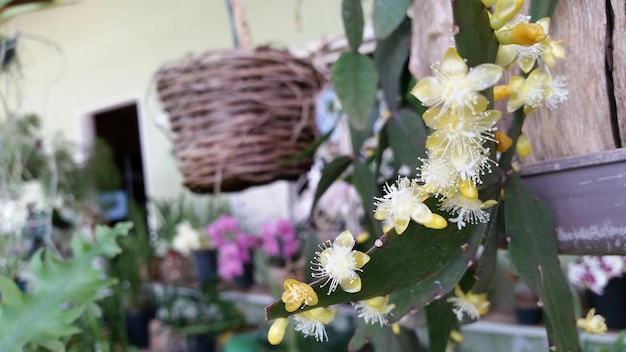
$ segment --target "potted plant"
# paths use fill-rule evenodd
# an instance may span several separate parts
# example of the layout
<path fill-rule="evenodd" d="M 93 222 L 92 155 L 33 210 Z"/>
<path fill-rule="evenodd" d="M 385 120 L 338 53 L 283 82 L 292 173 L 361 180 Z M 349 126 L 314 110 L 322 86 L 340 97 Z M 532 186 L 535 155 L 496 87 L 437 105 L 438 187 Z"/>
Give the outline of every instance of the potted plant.
<path fill-rule="evenodd" d="M 239 288 L 248 288 L 254 283 L 253 270 L 253 265 L 251 252 L 259 246 L 258 238 L 243 231 L 240 227 L 236 218 L 229 215 L 222 215 L 214 222 L 208 225 L 206 229 L 208 236 L 218 249 L 218 273 L 220 277 L 226 280 L 231 281 Z"/>
<path fill-rule="evenodd" d="M 626 269 L 626 257 L 620 256 L 605 256 L 583 256 L 568 265 L 568 276 L 569 280 L 575 287 L 584 290 L 584 299 L 586 304 L 589 309 L 595 309 L 596 313 L 602 315 L 605 319 L 607 328 L 612 329 L 626 329 L 626 303 L 624 299 L 626 296 L 626 277 L 623 276 Z"/>

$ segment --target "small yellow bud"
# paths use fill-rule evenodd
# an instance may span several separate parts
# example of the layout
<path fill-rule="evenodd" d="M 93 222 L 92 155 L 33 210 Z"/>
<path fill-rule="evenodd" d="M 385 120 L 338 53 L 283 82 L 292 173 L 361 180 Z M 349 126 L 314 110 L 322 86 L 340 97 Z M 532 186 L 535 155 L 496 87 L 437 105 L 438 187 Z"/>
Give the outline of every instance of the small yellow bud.
<path fill-rule="evenodd" d="M 465 197 L 469 199 L 474 200 L 478 198 L 478 192 L 477 188 L 471 180 L 467 179 L 463 181 L 462 181 L 458 188 L 459 192 Z"/>
<path fill-rule="evenodd" d="M 440 215 L 435 213 L 432 214 L 432 219 L 428 222 L 423 224 L 425 227 L 433 229 L 443 229 L 447 227 L 447 220 Z"/>
<path fill-rule="evenodd" d="M 453 341 L 457 343 L 461 343 L 463 340 L 463 336 L 460 332 L 456 330 L 452 330 L 450 333 L 450 337 Z"/>
<path fill-rule="evenodd" d="M 487 209 L 492 207 L 498 204 L 499 203 L 495 200 L 491 199 L 482 203 L 480 207 L 482 209 Z"/>
<path fill-rule="evenodd" d="M 400 326 L 398 322 L 396 322 L 392 324 L 392 331 L 395 335 L 399 335 L 400 333 Z"/>
<path fill-rule="evenodd" d="M 498 85 L 493 87 L 493 95 L 494 101 L 498 101 L 510 96 L 511 90 L 510 86 L 506 85 Z"/>
<path fill-rule="evenodd" d="M 369 239 L 370 235 L 368 232 L 363 232 L 357 236 L 356 239 L 355 239 L 358 244 L 361 244 L 365 242 Z"/>
<path fill-rule="evenodd" d="M 503 153 L 507 151 L 512 145 L 512 139 L 508 137 L 506 133 L 502 131 L 498 131 L 495 135 L 495 138 L 497 142 L 496 146 L 496 150 L 501 153 Z"/>
<path fill-rule="evenodd" d="M 523 5 L 524 0 L 497 0 L 495 5 L 495 9 L 490 19 L 490 24 L 493 30 L 497 30 L 504 26 L 508 21 L 515 17 Z"/>
<path fill-rule="evenodd" d="M 271 345 L 277 345 L 281 343 L 284 337 L 285 333 L 288 323 L 288 318 L 277 318 L 268 331 L 267 337 L 268 341 Z"/>
<path fill-rule="evenodd" d="M 535 23 L 520 23 L 511 29 L 497 31 L 496 34 L 499 43 L 503 45 L 515 44 L 523 46 L 529 46 L 541 42 L 547 38 L 542 26 Z"/>
<path fill-rule="evenodd" d="M 523 158 L 529 156 L 532 151 L 532 147 L 530 142 L 524 134 L 523 134 L 519 136 L 516 146 L 516 150 L 518 155 Z"/>
<path fill-rule="evenodd" d="M 501 200 L 503 200 L 504 202 L 505 198 L 505 192 L 503 187 L 500 191 L 500 196 Z"/>

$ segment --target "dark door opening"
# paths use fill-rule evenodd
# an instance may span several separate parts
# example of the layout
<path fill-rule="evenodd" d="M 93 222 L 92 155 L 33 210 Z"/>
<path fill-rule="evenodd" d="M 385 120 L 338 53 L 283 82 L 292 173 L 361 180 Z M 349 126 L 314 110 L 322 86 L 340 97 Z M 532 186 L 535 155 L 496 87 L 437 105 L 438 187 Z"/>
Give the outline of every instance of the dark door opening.
<path fill-rule="evenodd" d="M 143 164 L 139 128 L 137 104 L 130 104 L 109 110 L 96 113 L 92 115 L 94 132 L 95 137 L 106 142 L 113 152 L 114 158 L 122 180 L 123 193 L 129 203 L 133 202 L 145 210 L 146 198 Z M 125 216 L 117 215 L 107 219 L 112 222 L 122 221 L 129 219 L 127 210 Z"/>

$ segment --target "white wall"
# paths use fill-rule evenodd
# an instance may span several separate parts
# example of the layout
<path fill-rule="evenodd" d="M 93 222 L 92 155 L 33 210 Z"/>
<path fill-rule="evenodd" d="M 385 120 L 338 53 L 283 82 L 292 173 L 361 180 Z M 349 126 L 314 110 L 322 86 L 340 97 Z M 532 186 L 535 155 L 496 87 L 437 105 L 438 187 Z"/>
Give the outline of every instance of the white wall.
<path fill-rule="evenodd" d="M 11 21 L 1 29 L 5 35 L 17 30 L 46 38 L 61 48 L 62 56 L 50 47 L 28 38 L 24 53 L 24 111 L 37 111 L 44 119 L 44 132 L 49 135 L 60 130 L 70 139 L 79 142 L 83 139 L 79 115 L 88 110 L 131 97 L 137 97 L 144 103 L 153 75 L 161 65 L 192 53 L 199 53 L 208 49 L 233 47 L 225 0 L 83 0 L 80 4 L 23 16 Z M 298 0 L 243 0 L 254 44 L 270 43 L 283 46 L 293 46 L 342 32 L 339 0 L 303 0 L 301 8 L 302 31 L 297 30 L 295 16 Z M 145 164 L 147 176 L 147 193 L 153 197 L 176 197 L 181 191 L 181 179 L 171 152 L 171 144 L 155 126 L 152 119 L 159 114 L 153 98 L 144 108 L 140 123 L 145 150 Z"/>

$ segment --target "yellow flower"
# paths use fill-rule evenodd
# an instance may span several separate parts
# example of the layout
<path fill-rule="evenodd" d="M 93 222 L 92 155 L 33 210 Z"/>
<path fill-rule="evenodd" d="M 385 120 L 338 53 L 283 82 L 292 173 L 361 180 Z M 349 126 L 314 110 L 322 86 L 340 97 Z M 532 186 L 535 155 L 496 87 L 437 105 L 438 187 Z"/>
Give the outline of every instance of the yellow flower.
<path fill-rule="evenodd" d="M 273 345 L 277 345 L 281 343 L 284 337 L 285 333 L 288 323 L 288 318 L 277 318 L 268 331 L 267 339 L 269 343 Z"/>
<path fill-rule="evenodd" d="M 287 312 L 292 312 L 300 308 L 303 304 L 311 306 L 318 303 L 318 297 L 317 295 L 310 285 L 293 279 L 286 279 L 283 285 L 285 290 L 282 295 L 281 299 L 285 304 L 285 308 Z"/>
<path fill-rule="evenodd" d="M 326 307 L 319 307 L 304 312 L 295 314 L 294 316 L 295 330 L 302 332 L 305 337 L 314 336 L 317 341 L 321 341 L 328 340 L 324 325 L 330 323 L 334 318 L 337 308 L 330 309 Z"/>
<path fill-rule="evenodd" d="M 493 132 L 495 124 L 501 118 L 502 114 L 499 110 L 491 110 L 475 113 L 466 108 L 462 108 L 462 114 L 456 114 L 455 111 L 442 112 L 439 108 L 431 108 L 423 114 L 423 118 L 427 126 L 435 130 L 428 138 L 426 144 L 426 148 L 430 151 L 441 153 L 445 153 L 466 155 L 476 148 L 482 153 L 487 151 L 482 145 L 487 140 L 493 140 Z"/>
<path fill-rule="evenodd" d="M 484 202 L 477 198 L 473 199 L 467 197 L 460 192 L 453 195 L 442 200 L 440 204 L 440 209 L 446 211 L 457 217 L 448 219 L 451 222 L 456 223 L 459 230 L 466 226 L 467 223 L 484 223 L 488 222 L 490 218 L 489 213 L 484 210 L 487 209 L 497 204 L 497 201 L 493 200 L 488 200 Z"/>
<path fill-rule="evenodd" d="M 405 177 L 399 177 L 395 185 L 386 185 L 385 188 L 386 193 L 383 197 L 377 198 L 375 203 L 376 209 L 373 217 L 378 220 L 385 220 L 393 225 L 397 234 L 402 234 L 408 226 L 411 220 L 432 228 L 445 228 L 447 224 L 442 224 L 438 214 L 434 214 L 423 202 L 430 196 L 425 191 Z"/>
<path fill-rule="evenodd" d="M 507 108 L 508 112 L 512 112 L 522 107 L 527 115 L 531 113 L 536 109 L 545 104 L 551 110 L 567 99 L 568 93 L 565 87 L 565 78 L 561 76 L 554 78 L 548 73 L 535 69 L 525 78 L 518 76 L 511 77 L 509 84 L 512 93 L 507 104 Z"/>
<path fill-rule="evenodd" d="M 464 106 L 474 112 L 484 110 L 487 105 L 487 99 L 479 92 L 495 84 L 500 78 L 503 72 L 503 68 L 493 64 L 482 64 L 470 69 L 454 48 L 448 48 L 441 63 L 432 67 L 433 75 L 420 79 L 410 92 L 426 106 L 442 105 L 442 112 L 452 109 L 461 110 Z"/>
<path fill-rule="evenodd" d="M 577 327 L 581 328 L 591 334 L 604 335 L 607 330 L 607 327 L 605 323 L 605 318 L 600 315 L 595 315 L 595 309 L 593 308 L 588 311 L 586 318 L 581 318 L 577 319 Z"/>
<path fill-rule="evenodd" d="M 322 287 L 330 282 L 328 294 L 329 296 L 339 285 L 345 292 L 354 293 L 361 291 L 361 279 L 357 272 L 370 260 L 369 256 L 362 252 L 354 250 L 355 241 L 350 231 L 346 230 L 339 235 L 331 245 L 323 244 L 321 252 L 316 252 L 316 257 L 312 263 L 314 266 L 312 276 L 316 278 L 328 277 Z"/>
<path fill-rule="evenodd" d="M 561 45 L 563 40 L 554 41 L 550 35 L 546 39 L 540 43 L 541 49 L 541 57 L 546 64 L 550 68 L 554 68 L 556 59 L 560 59 L 562 60 L 566 58 L 565 51 Z M 550 20 L 548 16 L 537 21 L 537 24 L 541 25 L 545 33 L 549 34 Z"/>
<path fill-rule="evenodd" d="M 457 285 L 454 290 L 456 297 L 451 297 L 447 299 L 447 302 L 453 303 L 455 307 L 453 310 L 458 320 L 461 321 L 463 317 L 463 314 L 467 314 L 471 319 L 477 319 L 488 312 L 490 303 L 486 298 L 486 294 L 475 294 L 470 291 L 463 293 L 459 285 Z"/>
<path fill-rule="evenodd" d="M 371 324 L 377 323 L 381 326 L 386 325 L 387 323 L 386 315 L 390 313 L 393 308 L 395 308 L 395 304 L 388 304 L 389 296 L 387 295 L 385 296 L 380 296 L 358 302 L 355 304 L 355 308 L 358 312 L 358 317 L 364 319 L 366 323 Z"/>

